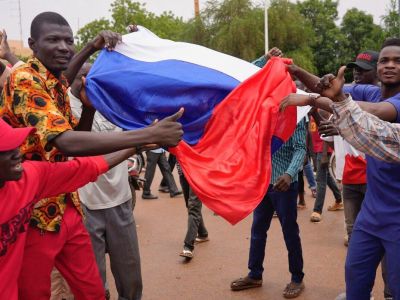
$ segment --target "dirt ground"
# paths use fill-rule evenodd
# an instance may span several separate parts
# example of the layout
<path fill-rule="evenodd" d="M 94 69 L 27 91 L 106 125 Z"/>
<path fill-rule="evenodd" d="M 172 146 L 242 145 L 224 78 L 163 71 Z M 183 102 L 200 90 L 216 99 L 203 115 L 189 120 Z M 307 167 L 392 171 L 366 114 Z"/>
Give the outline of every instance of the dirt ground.
<path fill-rule="evenodd" d="M 263 287 L 237 292 L 230 291 L 230 281 L 246 275 L 248 271 L 247 266 L 250 232 L 252 219 L 251 215 L 234 227 L 218 216 L 214 216 L 212 211 L 203 206 L 203 216 L 209 233 L 210 241 L 196 246 L 193 259 L 189 263 L 177 255 L 182 249 L 187 223 L 187 214 L 183 197 L 170 198 L 168 194 L 158 193 L 157 188 L 160 181 L 159 171 L 153 183 L 153 193 L 160 195 L 158 200 L 143 200 L 137 192 L 137 202 L 134 214 L 136 220 L 140 246 L 143 282 L 143 300 L 203 300 L 284 299 L 282 295 L 283 288 L 290 281 L 287 254 L 278 218 L 274 218 L 269 231 L 264 266 Z M 318 224 L 311 223 L 309 219 L 314 202 L 310 192 L 306 189 L 307 208 L 299 211 L 298 222 L 300 227 L 303 250 L 305 279 L 305 290 L 299 300 L 318 300 L 333 299 L 344 290 L 344 263 L 347 249 L 344 245 L 344 220 L 343 211 L 331 212 L 325 211 L 329 204 L 333 203 L 333 197 L 329 189 L 325 203 L 322 222 Z M 375 300 L 383 299 L 383 287 L 380 270 L 378 270 L 374 293 Z M 111 290 L 112 299 L 118 299 L 110 267 L 107 275 Z"/>

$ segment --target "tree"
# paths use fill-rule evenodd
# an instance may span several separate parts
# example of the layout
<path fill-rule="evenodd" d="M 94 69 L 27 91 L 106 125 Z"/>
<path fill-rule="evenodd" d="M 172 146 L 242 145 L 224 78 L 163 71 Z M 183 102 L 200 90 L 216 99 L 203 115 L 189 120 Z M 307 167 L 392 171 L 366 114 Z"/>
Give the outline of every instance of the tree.
<path fill-rule="evenodd" d="M 271 4 L 268 14 L 269 30 L 269 45 L 280 48 L 284 52 L 286 56 L 292 58 L 296 64 L 306 69 L 311 72 L 317 72 L 314 63 L 314 56 L 310 45 L 314 44 L 316 37 L 310 22 L 306 20 L 299 10 L 297 5 L 285 0 L 274 0 Z"/>
<path fill-rule="evenodd" d="M 335 23 L 338 17 L 338 13 L 337 8 L 338 2 L 330 0 L 305 0 L 307 1 L 297 3 L 301 13 L 306 19 L 310 21 L 315 32 L 316 36 L 315 42 L 311 47 L 313 51 L 316 65 L 319 75 L 321 75 L 335 71 L 340 66 L 340 55 L 337 51 L 343 43 L 344 39 L 343 35 Z"/>
<path fill-rule="evenodd" d="M 341 62 L 344 63 L 354 60 L 358 53 L 367 50 L 372 50 L 379 51 L 380 47 L 385 37 L 384 30 L 373 22 L 373 16 L 366 13 L 355 8 L 352 8 L 346 12 L 343 18 L 341 26 L 341 31 L 345 38 L 341 47 L 340 46 Z"/>
<path fill-rule="evenodd" d="M 264 35 L 263 16 L 262 10 L 255 8 L 250 0 L 225 0 L 221 3 L 216 0 L 207 1 L 207 5 L 202 13 L 202 17 L 210 33 L 208 46 L 216 50 L 247 60 L 253 60 L 258 54 L 263 52 L 263 39 Z"/>
<path fill-rule="evenodd" d="M 115 0 L 111 5 L 111 21 L 103 18 L 89 23 L 83 27 L 78 32 L 78 46 L 86 43 L 92 39 L 102 30 L 112 30 L 116 32 L 125 33 L 127 25 L 132 24 L 139 24 L 149 29 L 162 38 L 167 38 L 179 41 L 186 25 L 182 19 L 175 16 L 170 12 L 165 12 L 158 16 L 153 13 L 147 11 L 144 4 L 143 4 L 129 0 Z"/>
<path fill-rule="evenodd" d="M 387 15 L 383 16 L 384 28 L 386 35 L 386 37 L 400 37 L 400 17 L 398 8 L 396 2 L 398 1 L 394 0 L 391 0 L 388 11 Z"/>

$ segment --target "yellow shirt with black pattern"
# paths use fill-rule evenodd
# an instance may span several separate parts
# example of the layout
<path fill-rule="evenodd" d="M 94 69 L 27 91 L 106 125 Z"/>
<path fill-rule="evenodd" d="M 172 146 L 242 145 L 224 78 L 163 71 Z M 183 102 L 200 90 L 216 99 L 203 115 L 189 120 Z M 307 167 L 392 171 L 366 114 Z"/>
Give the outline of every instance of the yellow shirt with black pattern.
<path fill-rule="evenodd" d="M 5 85 L 0 100 L 0 116 L 13 127 L 36 127 L 36 132 L 27 139 L 20 149 L 25 159 L 30 160 L 56 162 L 62 162 L 68 159 L 56 148 L 51 145 L 52 140 L 60 134 L 72 129 L 78 123 L 72 114 L 67 92 L 68 84 L 66 79 L 62 76 L 58 80 L 37 58 L 33 57 L 26 63 L 12 72 Z M 36 226 L 43 230 L 59 232 L 67 201 L 72 201 L 76 208 L 81 212 L 78 193 L 74 192 L 40 200 L 36 205 L 31 216 L 31 225 Z"/>

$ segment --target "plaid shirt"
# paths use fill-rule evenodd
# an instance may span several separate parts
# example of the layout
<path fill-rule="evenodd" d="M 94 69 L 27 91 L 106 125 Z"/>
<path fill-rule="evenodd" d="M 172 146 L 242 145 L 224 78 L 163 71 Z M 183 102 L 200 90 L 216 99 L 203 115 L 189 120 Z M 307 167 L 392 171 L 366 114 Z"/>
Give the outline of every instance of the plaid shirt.
<path fill-rule="evenodd" d="M 337 127 L 342 137 L 358 150 L 375 158 L 389 162 L 400 162 L 400 124 L 393 124 L 382 120 L 373 115 L 363 111 L 356 102 L 352 101 L 351 95 L 345 101 L 333 103 L 332 107 L 335 116 L 333 120 L 334 123 Z"/>

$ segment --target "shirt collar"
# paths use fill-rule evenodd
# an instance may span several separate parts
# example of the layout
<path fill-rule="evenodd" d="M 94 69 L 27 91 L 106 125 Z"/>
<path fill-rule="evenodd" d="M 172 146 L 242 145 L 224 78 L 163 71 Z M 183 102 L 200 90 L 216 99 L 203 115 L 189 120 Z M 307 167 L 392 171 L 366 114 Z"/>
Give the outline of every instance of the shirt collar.
<path fill-rule="evenodd" d="M 67 80 L 63 74 L 62 73 L 59 79 L 54 76 L 40 61 L 39 59 L 33 56 L 27 62 L 33 69 L 39 73 L 39 74 L 45 81 L 46 86 L 48 90 L 52 90 L 54 88 L 59 84 L 63 85 L 68 88 L 68 84 Z"/>

